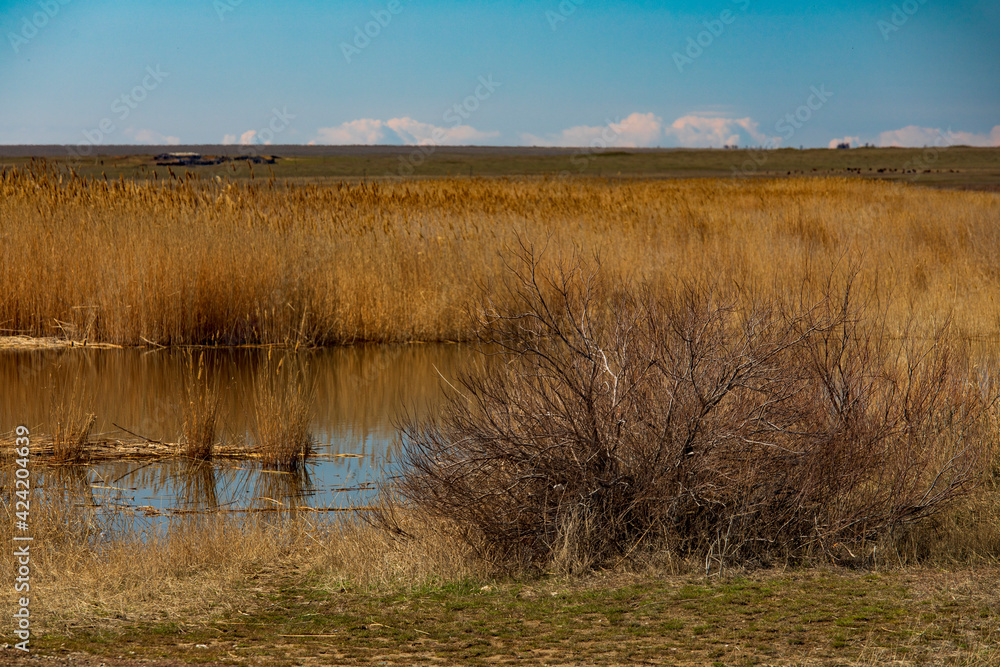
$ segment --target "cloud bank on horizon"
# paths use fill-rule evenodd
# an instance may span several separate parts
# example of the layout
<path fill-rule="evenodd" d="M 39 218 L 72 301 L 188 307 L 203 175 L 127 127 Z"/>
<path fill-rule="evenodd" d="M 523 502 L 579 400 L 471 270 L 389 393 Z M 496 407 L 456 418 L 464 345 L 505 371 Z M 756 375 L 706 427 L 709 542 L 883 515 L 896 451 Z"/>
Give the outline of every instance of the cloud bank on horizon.
<path fill-rule="evenodd" d="M 527 132 L 520 133 L 516 142 L 503 143 L 500 131 L 479 130 L 470 125 L 440 126 L 420 122 L 409 117 L 382 119 L 364 118 L 345 122 L 335 126 L 319 128 L 308 144 L 323 145 L 508 145 L 547 147 L 636 148 L 671 147 L 690 148 L 720 148 L 730 146 L 780 148 L 786 145 L 781 135 L 782 121 L 776 122 L 774 135 L 768 134 L 752 118 L 732 118 L 713 115 L 688 114 L 668 123 L 652 112 L 634 112 L 625 117 L 599 125 L 580 125 L 567 128 L 557 133 L 540 136 Z M 913 147 L 965 145 L 979 147 L 1000 147 L 1000 125 L 993 127 L 989 134 L 910 125 L 899 129 L 880 132 L 875 137 L 847 136 L 831 139 L 827 147 L 834 148 L 843 143 L 856 147 L 868 144 L 877 147 Z M 242 135 L 240 143 L 254 143 L 254 133 L 250 131 Z M 223 143 L 235 143 L 235 135 L 226 135 Z"/>
<path fill-rule="evenodd" d="M 399 144 L 406 145 L 473 145 L 492 141 L 500 136 L 499 131 L 480 131 L 468 125 L 457 125 L 446 127 L 420 122 L 408 117 L 389 119 L 385 121 L 377 119 L 360 119 L 343 123 L 337 126 L 321 128 L 317 131 L 317 136 L 308 144 L 357 145 Z"/>

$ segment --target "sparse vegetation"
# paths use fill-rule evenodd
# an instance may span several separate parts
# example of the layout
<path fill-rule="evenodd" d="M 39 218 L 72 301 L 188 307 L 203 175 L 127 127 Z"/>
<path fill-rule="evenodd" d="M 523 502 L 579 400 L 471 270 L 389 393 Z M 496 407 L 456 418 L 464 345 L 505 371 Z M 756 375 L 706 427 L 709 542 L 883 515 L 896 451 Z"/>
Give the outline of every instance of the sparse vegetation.
<path fill-rule="evenodd" d="M 521 177 L 672 178 L 767 178 L 794 176 L 847 176 L 853 178 L 896 180 L 923 186 L 998 190 L 1000 183 L 1000 152 L 997 148 L 958 146 L 927 148 L 857 148 L 847 151 L 789 148 L 770 150 L 747 148 L 736 150 L 698 149 L 636 149 L 526 148 L 460 147 L 440 146 L 424 155 L 421 165 L 413 165 L 413 178 Z M 411 169 L 412 146 L 274 146 L 280 157 L 274 165 L 252 167 L 240 160 L 215 167 L 161 167 L 145 147 L 113 147 L 89 159 L 68 158 L 65 146 L 0 147 L 0 168 L 28 168 L 42 157 L 68 175 L 70 169 L 86 177 L 116 181 L 121 177 L 141 180 L 198 177 L 295 179 L 300 182 L 312 179 L 397 180 Z M 239 146 L 217 147 L 210 154 L 239 156 Z"/>

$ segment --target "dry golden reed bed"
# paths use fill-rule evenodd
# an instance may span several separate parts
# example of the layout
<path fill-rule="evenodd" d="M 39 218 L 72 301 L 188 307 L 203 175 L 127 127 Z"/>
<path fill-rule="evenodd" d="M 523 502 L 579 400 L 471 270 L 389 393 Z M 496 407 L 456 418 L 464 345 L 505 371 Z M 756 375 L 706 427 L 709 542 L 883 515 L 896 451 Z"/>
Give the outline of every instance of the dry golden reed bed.
<path fill-rule="evenodd" d="M 912 307 L 918 318 L 934 320 L 951 311 L 958 333 L 976 337 L 997 333 L 1000 278 L 1000 197 L 990 193 L 935 191 L 909 186 L 848 179 L 618 181 L 583 179 L 474 180 L 464 179 L 403 182 L 303 184 L 267 181 L 106 181 L 74 178 L 37 166 L 34 171 L 4 171 L 0 181 L 0 332 L 120 344 L 256 344 L 323 345 L 362 341 L 460 340 L 471 334 L 466 308 L 476 302 L 479 286 L 503 274 L 504 249 L 521 239 L 545 248 L 549 257 L 601 254 L 606 271 L 670 284 L 706 276 L 762 282 L 786 292 L 799 290 L 805 274 L 828 275 L 832 266 L 860 263 L 862 281 L 877 280 L 894 294 L 899 322 Z"/>

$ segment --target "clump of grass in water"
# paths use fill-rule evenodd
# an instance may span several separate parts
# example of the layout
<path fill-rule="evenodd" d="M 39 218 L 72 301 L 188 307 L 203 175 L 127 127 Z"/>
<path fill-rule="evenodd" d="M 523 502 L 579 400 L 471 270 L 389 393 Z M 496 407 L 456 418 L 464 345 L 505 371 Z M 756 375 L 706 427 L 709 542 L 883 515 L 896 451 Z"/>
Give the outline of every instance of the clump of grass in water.
<path fill-rule="evenodd" d="M 210 383 L 203 353 L 199 356 L 196 368 L 193 356 L 189 360 L 189 369 L 185 385 L 184 414 L 183 432 L 184 436 L 184 454 L 192 459 L 205 460 L 212 458 L 217 434 L 220 402 L 216 383 Z"/>
<path fill-rule="evenodd" d="M 96 422 L 96 415 L 85 409 L 82 394 L 82 384 L 78 378 L 64 386 L 58 385 L 54 378 L 50 377 L 49 386 L 53 387 L 53 400 L 50 409 L 53 421 L 53 457 L 56 462 L 77 463 L 87 459 L 87 447 L 92 430 Z"/>
<path fill-rule="evenodd" d="M 92 413 L 76 416 L 72 416 L 70 410 L 65 410 L 56 420 L 53 442 L 54 460 L 61 462 L 81 462 L 87 458 L 86 448 L 93 427 L 96 421 L 96 416 Z"/>
<path fill-rule="evenodd" d="M 311 453 L 313 444 L 309 429 L 309 421 L 313 396 L 312 386 L 307 382 L 303 368 L 293 368 L 284 355 L 274 366 L 269 351 L 267 359 L 255 378 L 252 391 L 251 428 L 256 448 L 265 467 L 292 470 L 297 470 Z"/>

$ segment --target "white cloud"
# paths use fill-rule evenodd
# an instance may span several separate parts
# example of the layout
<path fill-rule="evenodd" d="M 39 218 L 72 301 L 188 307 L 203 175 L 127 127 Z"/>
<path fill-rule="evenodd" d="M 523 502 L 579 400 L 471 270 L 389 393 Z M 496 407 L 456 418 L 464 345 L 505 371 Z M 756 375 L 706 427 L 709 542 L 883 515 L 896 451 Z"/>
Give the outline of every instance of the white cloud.
<path fill-rule="evenodd" d="M 760 145 L 777 146 L 780 142 L 780 138 L 770 137 L 759 130 L 759 124 L 748 117 L 739 119 L 688 114 L 676 120 L 665 130 L 665 134 L 676 141 L 679 146 L 692 148 L 721 147 L 728 145 Z"/>
<path fill-rule="evenodd" d="M 831 149 L 836 149 L 839 144 L 846 143 L 854 147 L 860 146 L 861 144 L 860 137 L 856 136 L 844 136 L 846 137 L 831 139 L 827 147 Z"/>
<path fill-rule="evenodd" d="M 663 135 L 663 123 L 661 118 L 651 113 L 634 112 L 621 121 L 608 123 L 602 126 L 588 126 L 582 125 L 568 128 L 557 134 L 541 137 L 528 133 L 522 133 L 521 138 L 525 144 L 539 146 L 586 147 L 602 148 L 610 146 L 625 147 L 648 147 L 657 145 Z"/>
<path fill-rule="evenodd" d="M 957 145 L 984 146 L 1000 146 L 1000 125 L 994 127 L 988 134 L 984 133 L 959 132 L 910 125 L 900 129 L 879 133 L 877 141 L 877 145 L 884 147 L 894 146 L 901 147 L 942 146 Z"/>
<path fill-rule="evenodd" d="M 238 136 L 234 134 L 225 134 L 222 143 L 224 145 L 232 145 L 236 144 L 243 145 L 251 145 L 257 143 L 261 143 L 264 145 L 271 145 L 272 141 L 268 140 L 268 141 L 261 142 L 257 140 L 257 130 L 249 130 Z"/>
<path fill-rule="evenodd" d="M 460 125 L 449 127 L 443 127 L 421 122 L 408 117 L 385 120 L 377 119 L 359 119 L 343 123 L 338 126 L 319 129 L 311 144 L 367 145 L 380 144 L 428 145 L 470 145 L 499 137 L 500 133 L 496 131 L 480 131 L 468 125 Z"/>
<path fill-rule="evenodd" d="M 525 144 L 542 146 L 589 147 L 599 148 L 608 146 L 627 147 L 651 147 L 665 143 L 685 147 L 721 147 L 727 145 L 761 145 L 778 146 L 780 138 L 769 136 L 760 131 L 758 123 L 750 118 L 730 118 L 707 114 L 689 114 L 679 118 L 669 125 L 664 125 L 662 118 L 652 113 L 635 112 L 620 121 L 601 126 L 591 126 L 581 125 L 568 128 L 557 134 L 541 137 L 525 132 L 520 137 Z"/>
<path fill-rule="evenodd" d="M 496 131 L 488 132 L 479 131 L 468 125 L 459 125 L 447 128 L 419 122 L 408 117 L 389 119 L 385 124 L 393 132 L 407 145 L 467 145 L 498 137 L 500 133 Z"/>
<path fill-rule="evenodd" d="M 180 140 L 178 137 L 165 135 L 154 130 L 146 129 L 137 129 L 130 127 L 122 131 L 124 135 L 133 141 L 140 144 L 163 145 L 180 145 Z"/>
<path fill-rule="evenodd" d="M 367 145 L 381 143 L 385 141 L 385 126 L 383 121 L 375 119 L 361 119 L 343 123 L 337 127 L 320 128 L 315 142 L 325 144 L 345 144 L 350 145 L 363 144 Z"/>
<path fill-rule="evenodd" d="M 567 128 L 557 133 L 541 136 L 529 133 L 519 134 L 523 145 L 597 148 L 614 147 L 631 148 L 663 145 L 696 148 L 722 147 L 727 145 L 777 147 L 781 145 L 781 137 L 767 135 L 751 117 L 733 118 L 706 111 L 686 114 L 667 125 L 662 118 L 650 112 L 634 112 L 622 119 L 596 126 L 580 125 Z M 474 145 L 496 139 L 501 133 L 494 131 L 482 131 L 468 125 L 445 127 L 423 122 L 406 116 L 387 119 L 361 118 L 330 127 L 319 128 L 309 144 L 364 145 L 384 144 L 401 145 Z M 938 146 L 964 144 L 975 146 L 1000 146 L 1000 124 L 987 133 L 955 132 L 911 125 L 900 129 L 880 133 L 875 143 L 880 146 Z M 859 136 L 846 136 L 829 141 L 830 149 L 844 142 L 859 147 L 863 142 Z M 242 134 L 238 139 L 241 144 L 255 143 L 256 133 L 252 130 Z M 236 135 L 230 134 L 224 136 L 224 143 L 237 143 Z"/>

